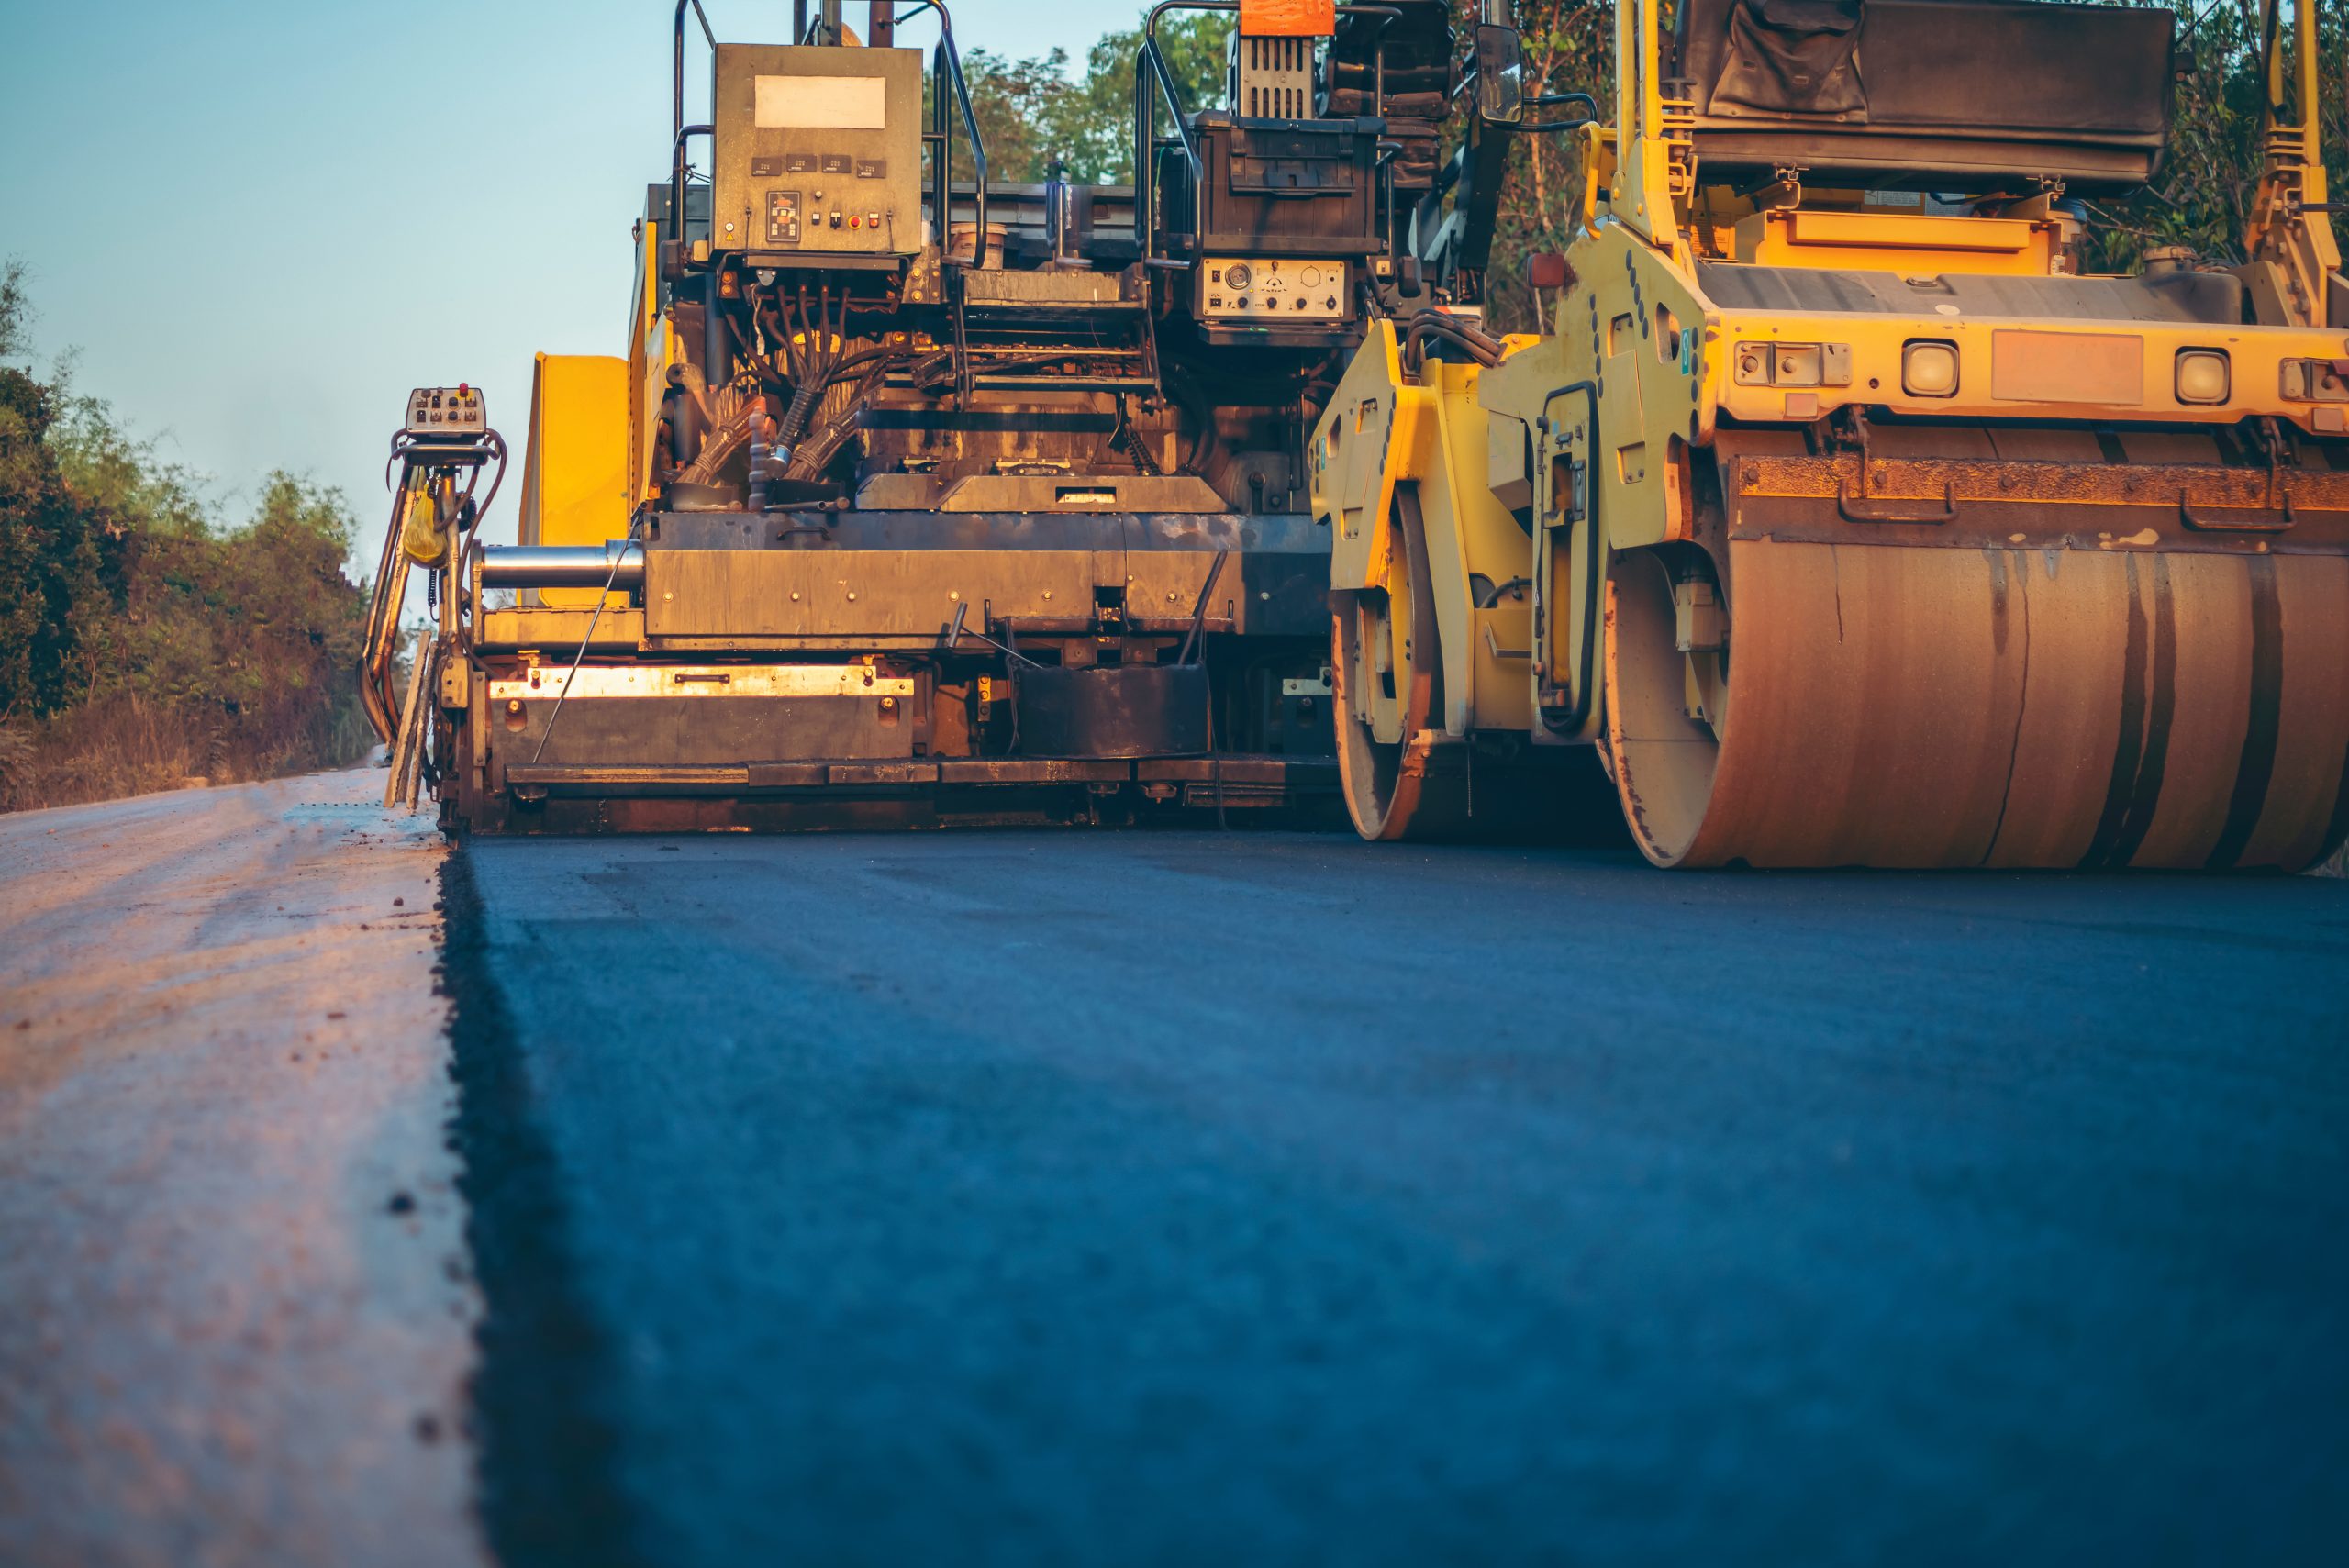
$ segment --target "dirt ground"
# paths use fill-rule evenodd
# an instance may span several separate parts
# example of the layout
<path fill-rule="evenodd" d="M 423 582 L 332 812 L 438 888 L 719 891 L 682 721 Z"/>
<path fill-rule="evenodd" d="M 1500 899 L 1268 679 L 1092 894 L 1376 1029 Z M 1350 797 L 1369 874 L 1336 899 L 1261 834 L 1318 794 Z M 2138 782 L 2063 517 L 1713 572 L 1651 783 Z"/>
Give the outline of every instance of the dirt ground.
<path fill-rule="evenodd" d="M 22 1564 L 462 1563 L 479 1561 L 463 1414 L 476 1308 L 446 1132 L 451 1105 L 445 1003 L 437 993 L 439 841 L 423 817 L 392 817 L 375 806 L 383 774 L 359 771 L 0 817 L 0 1561 Z"/>

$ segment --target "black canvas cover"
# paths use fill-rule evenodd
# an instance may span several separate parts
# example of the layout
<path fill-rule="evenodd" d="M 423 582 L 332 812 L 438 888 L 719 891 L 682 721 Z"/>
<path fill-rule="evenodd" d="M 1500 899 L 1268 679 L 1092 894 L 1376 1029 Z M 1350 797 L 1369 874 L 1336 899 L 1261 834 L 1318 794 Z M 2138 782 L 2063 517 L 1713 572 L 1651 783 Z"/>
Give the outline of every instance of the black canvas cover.
<path fill-rule="evenodd" d="M 1711 101 L 1717 106 L 1736 106 L 1767 112 L 1853 115 L 1865 114 L 1865 101 L 1855 57 L 1862 18 L 1862 0 L 1738 0 L 1729 18 L 1728 50 L 1721 74 L 1712 89 Z"/>
<path fill-rule="evenodd" d="M 2151 177 L 2165 145 L 2175 16 L 2165 8 L 2008 0 L 1680 0 L 1674 73 L 1687 80 L 1696 103 L 1699 164 L 1723 178 L 1765 177 L 1776 167 L 1800 167 L 1809 183 L 1944 191 L 2030 189 L 2035 181 L 2056 180 L 2085 195 L 2129 189 Z"/>

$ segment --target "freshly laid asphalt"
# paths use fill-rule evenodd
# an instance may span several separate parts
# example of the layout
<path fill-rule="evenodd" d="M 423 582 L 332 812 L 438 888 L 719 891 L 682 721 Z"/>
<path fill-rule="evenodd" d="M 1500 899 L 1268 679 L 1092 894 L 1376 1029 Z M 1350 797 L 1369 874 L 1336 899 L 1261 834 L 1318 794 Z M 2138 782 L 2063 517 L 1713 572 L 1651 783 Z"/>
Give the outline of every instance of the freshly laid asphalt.
<path fill-rule="evenodd" d="M 464 1198 L 485 1309 L 475 1414 L 487 1537 L 504 1562 L 2349 1562 L 2349 882 L 1659 873 L 1612 852 L 1365 847 L 1338 837 L 1066 834 L 473 842 L 447 870 Z"/>

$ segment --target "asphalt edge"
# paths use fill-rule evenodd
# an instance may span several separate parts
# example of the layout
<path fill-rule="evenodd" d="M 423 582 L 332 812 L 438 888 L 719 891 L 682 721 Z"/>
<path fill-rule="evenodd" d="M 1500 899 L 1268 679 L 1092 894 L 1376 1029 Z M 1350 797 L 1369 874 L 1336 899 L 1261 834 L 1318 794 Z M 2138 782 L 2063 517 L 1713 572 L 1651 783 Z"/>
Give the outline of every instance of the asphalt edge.
<path fill-rule="evenodd" d="M 644 1562 L 619 1481 L 619 1432 L 598 1396 L 617 1386 L 620 1355 L 612 1336 L 586 1307 L 575 1283 L 571 1218 L 562 1171 L 537 1117 L 536 1095 L 494 966 L 487 920 L 468 851 L 461 843 L 442 859 L 440 873 L 444 940 L 438 986 L 450 1004 L 451 1068 L 457 1095 L 448 1139 L 459 1161 L 458 1190 L 466 1206 L 466 1237 L 482 1297 L 468 1421 L 475 1455 L 476 1505 L 491 1552 L 503 1568 L 538 1568 L 539 1564 L 630 1568 Z"/>

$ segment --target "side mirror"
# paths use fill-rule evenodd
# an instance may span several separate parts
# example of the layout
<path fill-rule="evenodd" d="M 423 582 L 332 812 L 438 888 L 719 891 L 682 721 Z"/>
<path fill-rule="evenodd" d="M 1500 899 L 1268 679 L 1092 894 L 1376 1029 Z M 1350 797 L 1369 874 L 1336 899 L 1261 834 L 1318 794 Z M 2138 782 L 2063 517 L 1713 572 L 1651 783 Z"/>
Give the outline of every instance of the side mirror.
<path fill-rule="evenodd" d="M 1477 113 L 1486 123 L 1514 125 L 1522 122 L 1524 107 L 1520 33 L 1513 27 L 1485 23 L 1476 28 L 1474 51 Z"/>

